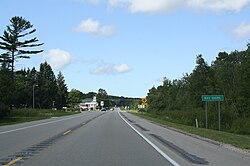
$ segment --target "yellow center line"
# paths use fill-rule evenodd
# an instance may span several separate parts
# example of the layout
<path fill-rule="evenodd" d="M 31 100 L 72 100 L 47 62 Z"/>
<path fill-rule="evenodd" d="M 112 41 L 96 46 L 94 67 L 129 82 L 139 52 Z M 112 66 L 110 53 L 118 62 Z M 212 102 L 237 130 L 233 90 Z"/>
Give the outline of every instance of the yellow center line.
<path fill-rule="evenodd" d="M 71 130 L 69 130 L 67 131 L 62 135 L 65 135 L 71 132 Z"/>
<path fill-rule="evenodd" d="M 11 161 L 8 163 L 2 166 L 10 166 L 14 164 L 18 161 L 22 159 L 22 157 L 20 157 L 16 158 L 16 159 Z"/>

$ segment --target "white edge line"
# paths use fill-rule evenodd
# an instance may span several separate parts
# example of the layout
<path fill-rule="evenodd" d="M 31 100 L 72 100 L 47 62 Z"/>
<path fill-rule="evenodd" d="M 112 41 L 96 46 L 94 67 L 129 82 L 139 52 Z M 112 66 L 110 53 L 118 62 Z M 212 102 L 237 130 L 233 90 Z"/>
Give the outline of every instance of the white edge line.
<path fill-rule="evenodd" d="M 84 116 L 82 115 L 80 116 L 78 116 L 70 117 L 58 120 L 47 122 L 34 125 L 20 128 L 15 129 L 2 132 L 0 132 L 0 135 L 13 132 L 17 131 L 31 128 L 35 127 L 49 124 L 58 122 L 70 119 L 74 119 L 73 118 Z"/>
<path fill-rule="evenodd" d="M 140 136 L 149 144 L 159 153 L 174 166 L 181 166 L 177 163 L 166 154 L 159 148 L 153 143 L 142 134 L 138 131 L 130 124 L 121 116 L 119 110 L 118 113 L 122 120 L 128 124 L 126 125 L 128 125 Z"/>

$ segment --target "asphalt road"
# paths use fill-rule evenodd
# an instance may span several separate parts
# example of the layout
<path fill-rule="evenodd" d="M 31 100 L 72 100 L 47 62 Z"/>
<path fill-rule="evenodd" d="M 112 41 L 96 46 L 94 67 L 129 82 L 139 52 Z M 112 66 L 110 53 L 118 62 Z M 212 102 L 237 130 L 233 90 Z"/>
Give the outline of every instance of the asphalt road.
<path fill-rule="evenodd" d="M 76 115 L 15 125 L 0 127 L 0 165 L 11 164 L 18 165 L 43 166 L 47 165 L 56 166 L 83 166 L 155 166 L 182 165 L 186 166 L 190 165 L 233 166 L 249 166 L 250 160 L 250 156 L 222 146 L 205 141 L 168 129 L 127 113 L 114 111 L 115 112 L 86 112 Z"/>

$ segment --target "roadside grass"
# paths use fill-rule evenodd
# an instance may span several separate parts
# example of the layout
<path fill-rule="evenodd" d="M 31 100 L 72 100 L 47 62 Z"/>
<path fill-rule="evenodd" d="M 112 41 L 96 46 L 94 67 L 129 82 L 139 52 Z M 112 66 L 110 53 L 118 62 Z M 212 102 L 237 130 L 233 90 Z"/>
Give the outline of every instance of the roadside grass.
<path fill-rule="evenodd" d="M 59 117 L 64 116 L 71 115 L 79 113 L 79 111 L 73 111 L 75 110 L 67 111 L 59 110 L 41 109 L 35 109 L 25 108 L 23 109 L 13 109 L 9 117 L 0 118 L 0 126 L 7 125 L 15 124 L 20 123 L 33 121 L 45 119 L 48 119 L 52 117 Z"/>
<path fill-rule="evenodd" d="M 227 144 L 229 144 L 242 149 L 246 149 L 248 152 L 250 149 L 250 135 L 242 135 L 231 133 L 220 131 L 209 129 L 202 128 L 198 128 L 191 126 L 184 125 L 170 122 L 169 121 L 160 119 L 161 118 L 154 115 L 154 116 L 148 113 L 143 113 L 132 111 L 134 112 L 128 112 L 130 113 L 137 116 L 141 117 L 160 124 L 165 125 L 165 126 L 174 128 L 193 134 L 206 138 L 216 141 L 221 142 Z"/>

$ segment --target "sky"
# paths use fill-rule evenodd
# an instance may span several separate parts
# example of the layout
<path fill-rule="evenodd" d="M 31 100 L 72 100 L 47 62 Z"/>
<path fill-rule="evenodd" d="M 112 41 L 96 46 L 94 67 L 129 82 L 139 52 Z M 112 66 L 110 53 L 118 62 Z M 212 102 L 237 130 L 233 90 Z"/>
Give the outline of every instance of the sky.
<path fill-rule="evenodd" d="M 16 63 L 16 69 L 30 68 L 34 67 L 38 70 L 41 63 L 47 61 L 52 67 L 55 74 L 62 71 L 69 90 L 78 89 L 84 93 L 97 92 L 99 88 L 103 88 L 111 95 L 131 97 L 145 97 L 151 87 L 161 85 L 164 77 L 171 79 L 181 79 L 185 73 L 191 73 L 195 66 L 196 55 L 202 54 L 209 65 L 214 60 L 220 51 L 230 52 L 236 50 L 245 50 L 250 38 L 250 0 L 42 0 L 38 1 L 30 0 L 0 0 L 0 34 L 2 35 L 12 16 L 21 16 L 31 23 L 37 31 L 29 37 L 37 37 L 44 45 L 39 48 L 44 50 L 42 54 L 32 55 L 30 59 L 19 59 Z"/>

